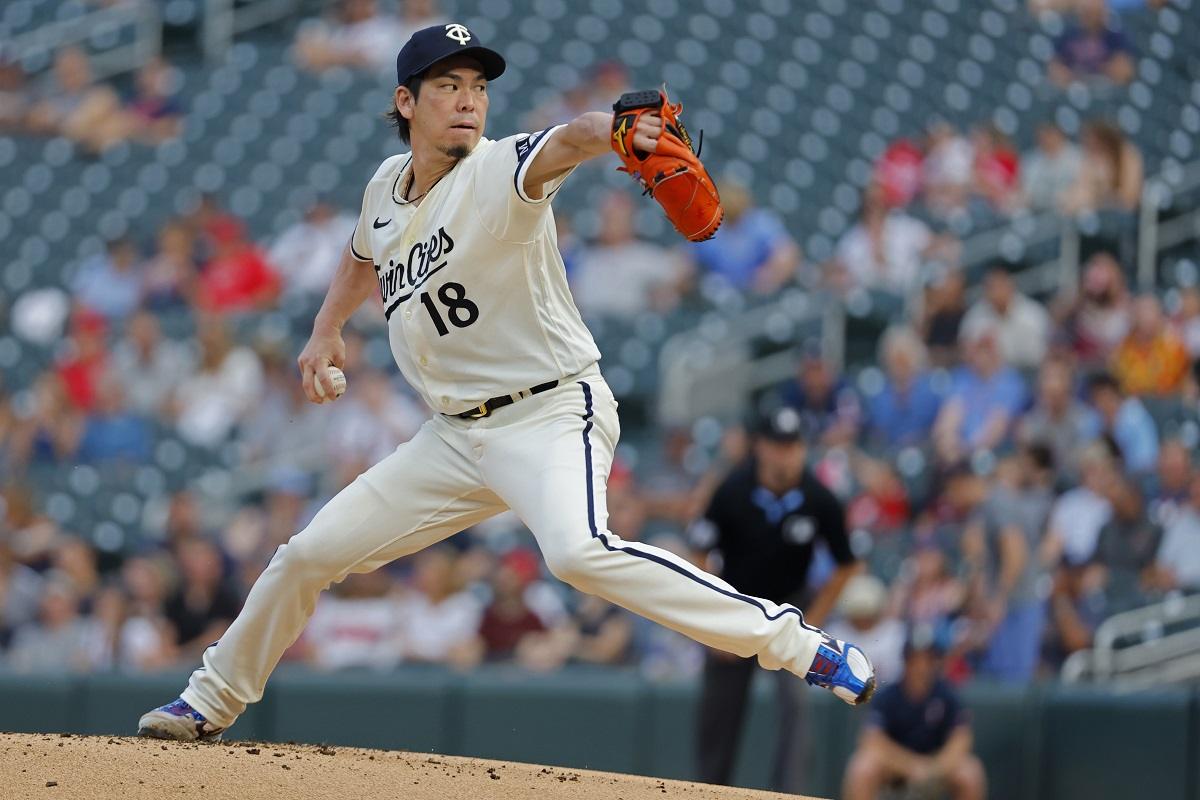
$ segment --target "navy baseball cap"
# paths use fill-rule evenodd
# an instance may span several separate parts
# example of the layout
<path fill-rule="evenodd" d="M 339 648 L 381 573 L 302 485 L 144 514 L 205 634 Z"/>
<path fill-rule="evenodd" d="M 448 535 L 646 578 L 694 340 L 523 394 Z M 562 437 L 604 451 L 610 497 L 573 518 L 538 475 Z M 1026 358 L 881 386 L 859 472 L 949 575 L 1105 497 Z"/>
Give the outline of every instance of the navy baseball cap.
<path fill-rule="evenodd" d="M 397 55 L 397 85 L 403 85 L 412 77 L 422 73 L 435 63 L 450 56 L 465 54 L 477 59 L 482 66 L 485 77 L 490 82 L 505 72 L 506 62 L 500 54 L 482 45 L 477 36 L 464 25 L 456 23 L 426 27 L 414 32 Z"/>
<path fill-rule="evenodd" d="M 781 406 L 769 410 L 760 416 L 755 427 L 755 431 L 760 437 L 779 442 L 799 442 L 805 440 L 805 427 L 801 416 L 795 409 L 788 406 Z"/>

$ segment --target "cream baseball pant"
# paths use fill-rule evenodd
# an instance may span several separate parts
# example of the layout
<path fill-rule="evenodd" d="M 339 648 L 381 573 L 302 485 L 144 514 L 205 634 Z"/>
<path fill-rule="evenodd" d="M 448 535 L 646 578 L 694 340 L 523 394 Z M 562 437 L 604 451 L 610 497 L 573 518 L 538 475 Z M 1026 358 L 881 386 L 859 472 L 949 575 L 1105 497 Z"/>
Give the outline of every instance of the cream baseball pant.
<path fill-rule="evenodd" d="M 763 668 L 806 674 L 821 639 L 820 631 L 805 624 L 799 609 L 746 595 L 667 551 L 637 542 L 626 542 L 607 530 L 606 483 L 619 433 L 617 403 L 595 365 L 546 392 L 526 398 L 475 421 L 435 414 L 414 436 L 347 486 L 319 511 L 309 525 L 280 547 L 252 588 L 240 614 L 217 643 L 207 649 L 181 697 L 215 725 L 226 727 L 250 704 L 261 699 L 268 678 L 283 653 L 302 633 L 321 591 L 350 574 L 367 572 L 421 550 L 510 507 L 535 536 L 551 574 L 581 591 L 594 594 L 708 645 L 746 657 L 756 655 Z"/>

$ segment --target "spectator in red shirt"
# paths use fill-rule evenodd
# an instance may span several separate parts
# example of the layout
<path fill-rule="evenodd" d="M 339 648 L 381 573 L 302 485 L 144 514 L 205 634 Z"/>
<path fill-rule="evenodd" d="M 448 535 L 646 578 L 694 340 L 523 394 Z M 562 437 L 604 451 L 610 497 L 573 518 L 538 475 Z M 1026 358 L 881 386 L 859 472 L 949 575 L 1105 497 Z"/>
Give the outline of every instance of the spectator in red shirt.
<path fill-rule="evenodd" d="M 70 402 L 78 409 L 84 411 L 94 411 L 97 398 L 97 387 L 106 367 L 108 358 L 106 340 L 107 324 L 102 314 L 88 309 L 79 309 L 74 316 L 67 357 L 59 363 L 56 370 Z"/>
<path fill-rule="evenodd" d="M 997 211 L 1008 212 L 1014 209 L 1019 199 L 1018 187 L 1019 157 L 1006 136 L 992 123 L 977 127 L 971 135 L 974 152 L 973 174 L 974 192 L 990 203 Z"/>
<path fill-rule="evenodd" d="M 268 265 L 262 252 L 252 243 L 246 240 L 242 225 L 234 219 L 215 220 L 208 231 L 214 243 L 214 256 L 204 268 L 199 281 L 198 302 L 203 310 L 219 312 L 233 312 L 267 308 L 276 300 L 281 288 L 281 281 L 277 273 Z"/>
<path fill-rule="evenodd" d="M 875 164 L 873 180 L 883 191 L 884 202 L 890 207 L 903 207 L 909 205 L 916 197 L 922 187 L 922 173 L 924 154 L 920 147 L 910 139 L 900 138 L 891 143 Z"/>
<path fill-rule="evenodd" d="M 511 659 L 515 654 L 526 635 L 545 632 L 546 626 L 525 601 L 525 590 L 538 576 L 538 565 L 536 556 L 528 550 L 514 550 L 507 554 L 501 561 L 492 579 L 493 601 L 485 611 L 480 624 L 479 634 L 485 649 L 485 658 L 490 661 Z"/>

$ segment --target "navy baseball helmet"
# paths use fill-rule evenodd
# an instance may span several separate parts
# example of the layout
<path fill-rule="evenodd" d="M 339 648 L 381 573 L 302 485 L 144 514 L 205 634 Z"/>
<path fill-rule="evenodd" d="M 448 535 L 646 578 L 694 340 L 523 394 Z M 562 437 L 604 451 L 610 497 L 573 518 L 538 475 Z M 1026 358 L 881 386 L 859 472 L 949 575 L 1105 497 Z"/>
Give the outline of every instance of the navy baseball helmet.
<path fill-rule="evenodd" d="M 422 73 L 435 63 L 450 56 L 465 54 L 477 59 L 482 66 L 485 77 L 490 82 L 505 72 L 506 62 L 500 54 L 482 45 L 477 36 L 464 25 L 456 23 L 426 27 L 414 32 L 397 55 L 397 85 L 403 85 L 413 77 Z"/>

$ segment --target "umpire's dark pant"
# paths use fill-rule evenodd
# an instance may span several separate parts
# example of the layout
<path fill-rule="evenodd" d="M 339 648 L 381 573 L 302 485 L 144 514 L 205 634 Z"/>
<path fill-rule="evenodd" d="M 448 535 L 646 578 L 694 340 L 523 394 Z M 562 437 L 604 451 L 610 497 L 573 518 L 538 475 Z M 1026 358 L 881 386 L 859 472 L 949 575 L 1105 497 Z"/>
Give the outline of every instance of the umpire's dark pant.
<path fill-rule="evenodd" d="M 754 659 L 734 657 L 724 653 L 716 654 L 710 651 L 707 655 L 703 674 L 696 743 L 699 781 L 727 786 L 732 778 L 741 734 L 743 729 L 751 684 L 759 669 Z M 804 754 L 804 732 L 802 726 L 802 706 L 806 685 L 803 680 L 781 669 L 774 674 L 778 696 L 779 725 L 772 776 L 772 787 L 779 791 L 797 793 L 801 790 L 800 783 Z"/>

